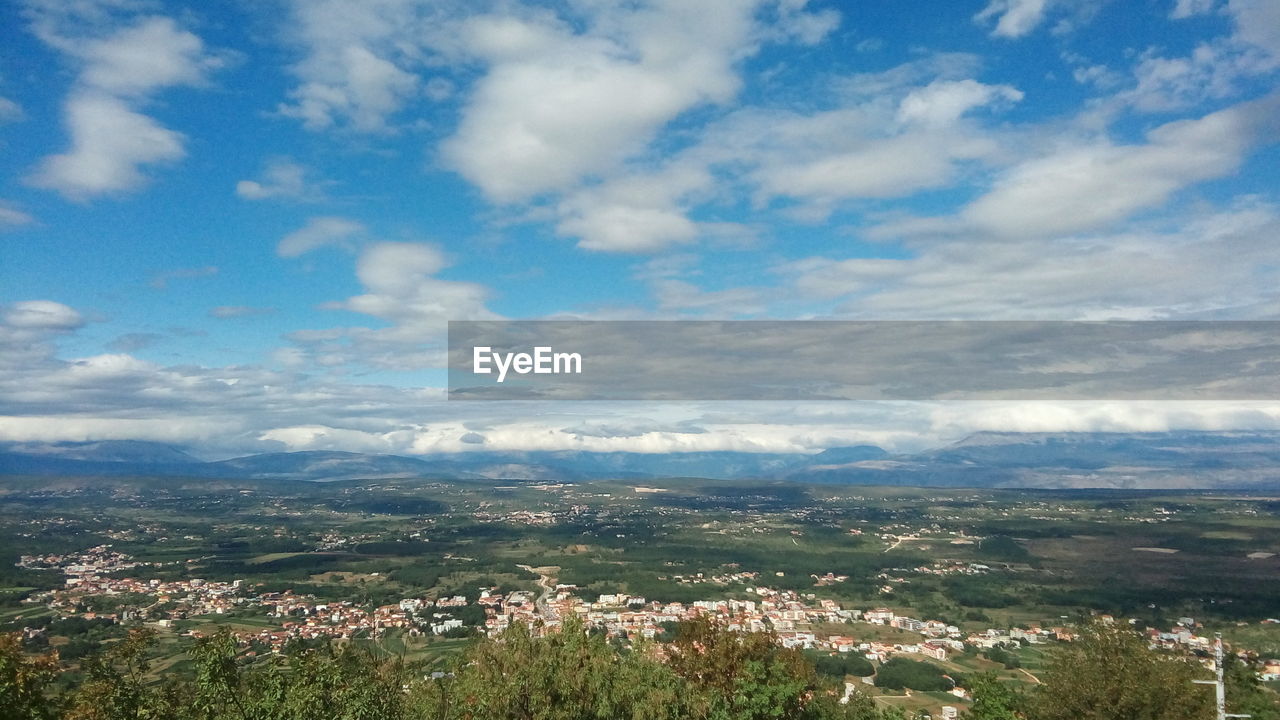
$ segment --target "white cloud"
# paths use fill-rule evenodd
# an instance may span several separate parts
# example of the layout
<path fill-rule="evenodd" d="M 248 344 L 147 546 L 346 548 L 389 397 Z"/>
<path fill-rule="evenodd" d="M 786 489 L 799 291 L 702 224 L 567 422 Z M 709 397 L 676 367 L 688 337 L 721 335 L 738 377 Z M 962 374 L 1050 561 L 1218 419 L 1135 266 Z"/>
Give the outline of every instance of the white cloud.
<path fill-rule="evenodd" d="M 61 331 L 74 330 L 84 325 L 84 319 L 79 312 L 63 304 L 47 300 L 19 301 L 6 306 L 0 306 L 0 320 L 7 327 L 29 330 L 40 330 Z"/>
<path fill-rule="evenodd" d="M 74 53 L 85 65 L 78 82 L 101 92 L 121 97 L 144 96 L 159 88 L 197 85 L 203 82 L 207 70 L 218 66 L 218 60 L 207 55 L 201 38 L 179 28 L 172 19 L 165 17 L 142 18 L 136 25 L 124 28 L 107 37 L 76 44 Z"/>
<path fill-rule="evenodd" d="M 336 246 L 349 247 L 351 240 L 365 231 L 364 226 L 359 222 L 345 218 L 330 216 L 311 217 L 304 226 L 282 238 L 277 247 L 277 253 L 280 257 L 291 258 L 298 257 L 321 247 Z"/>
<path fill-rule="evenodd" d="M 368 247 L 361 255 L 357 263 L 357 276 L 368 292 L 348 299 L 338 305 L 345 309 L 370 315 L 397 323 L 386 335 L 419 342 L 439 337 L 449 320 L 497 318 L 483 306 L 489 290 L 475 283 L 443 280 L 434 276 L 449 265 L 442 251 L 435 246 L 419 243 L 381 242 Z"/>
<path fill-rule="evenodd" d="M 377 0 L 355 3 L 344 0 L 292 0 L 289 4 L 290 18 L 286 37 L 301 49 L 304 56 L 290 68 L 299 83 L 288 92 L 289 101 L 278 106 L 280 114 L 301 120 L 307 129 L 349 128 L 358 132 L 377 133 L 394 130 L 393 116 L 412 102 L 422 91 L 422 83 L 413 70 L 422 63 L 434 38 L 450 33 L 446 25 L 452 10 L 447 4 L 417 0 Z"/>
<path fill-rule="evenodd" d="M 912 256 L 904 259 L 813 257 L 791 263 L 781 270 L 799 294 L 835 303 L 839 315 L 880 319 L 1068 319 L 1072 320 L 1198 318 L 1280 318 L 1280 271 L 1269 258 L 1274 254 L 1271 241 L 1280 231 L 1280 210 L 1255 200 L 1246 200 L 1231 209 L 1166 220 L 1178 229 L 1138 226 L 1104 233 L 1021 239 L 1015 243 L 994 239 L 980 229 L 957 235 L 952 227 L 942 227 L 939 234 L 922 234 L 906 241 Z"/>
<path fill-rule="evenodd" d="M 1186 57 L 1165 57 L 1150 51 L 1142 55 L 1133 71 L 1135 83 L 1132 88 L 1118 95 L 1118 99 L 1144 112 L 1167 112 L 1193 107 L 1207 101 L 1220 100 L 1237 94 L 1248 80 L 1264 75 L 1280 67 L 1280 55 L 1273 55 L 1252 45 L 1241 43 L 1237 36 L 1200 44 Z"/>
<path fill-rule="evenodd" d="M 726 403 L 700 404 L 638 403 L 541 403 L 533 417 L 524 403 L 446 403 L 440 388 L 408 388 L 342 383 L 255 367 L 159 366 L 119 352 L 62 361 L 38 338 L 74 330 L 83 320 L 75 309 L 49 301 L 27 301 L 0 311 L 0 395 L 6 402 L 0 420 L 0 441 L 79 441 L 103 439 L 141 439 L 196 446 L 205 454 L 229 455 L 287 449 L 334 449 L 412 454 L 485 450 L 568 450 L 640 452 L 731 451 L 807 452 L 834 446 L 872 444 L 896 450 L 914 450 L 952 440 L 978 429 L 1031 431 L 1280 428 L 1280 408 L 1273 403 Z M 422 247 L 390 247 L 371 253 L 362 276 L 380 290 L 401 293 L 414 285 L 397 275 L 396 266 L 407 265 L 407 276 L 438 271 L 445 261 L 435 250 Z M 6 331 L 26 333 L 7 344 Z"/>
<path fill-rule="evenodd" d="M 953 124 L 969 111 L 1001 101 L 1012 103 L 1020 101 L 1024 96 L 1022 92 L 1008 85 L 988 85 L 970 79 L 955 81 L 936 80 L 925 87 L 911 92 L 900 103 L 897 116 L 900 122 L 919 123 L 930 126 L 945 126 Z"/>
<path fill-rule="evenodd" d="M 723 103 L 733 98 L 741 84 L 734 65 L 754 50 L 765 33 L 755 23 L 761 3 L 732 0 L 692 3 L 675 0 L 659 0 L 632 8 L 599 3 L 580 6 L 586 15 L 576 25 L 545 12 L 480 16 L 464 22 L 461 47 L 488 68 L 466 101 L 458 131 L 441 147 L 444 161 L 482 189 L 494 201 L 510 203 L 572 188 L 584 178 L 613 173 L 623 161 L 641 154 L 660 130 L 683 113 L 701 105 Z M 838 18 L 828 11 L 809 16 L 802 3 L 786 2 L 779 11 L 787 35 L 808 42 L 828 32 Z M 657 213 L 612 211 L 627 221 L 653 224 Z"/>
<path fill-rule="evenodd" d="M 1142 210 L 1163 205 L 1173 193 L 1196 182 L 1221 177 L 1234 171 L 1258 138 L 1275 137 L 1280 95 L 1243 104 L 1196 119 L 1168 123 L 1151 130 L 1144 145 L 1116 145 L 1106 142 L 1064 147 L 1043 157 L 1027 160 L 999 176 L 991 190 L 961 211 L 960 219 L 969 225 L 1006 239 L 1077 232 L 1098 228 Z"/>
<path fill-rule="evenodd" d="M 1266 50 L 1273 58 L 1280 59 L 1280 4 L 1270 0 L 1228 0 L 1227 13 L 1233 17 L 1235 24 L 1235 34 L 1241 41 Z"/>
<path fill-rule="evenodd" d="M 715 318 L 736 318 L 756 316 L 766 312 L 771 293 L 764 287 L 732 287 L 721 290 L 706 291 L 689 281 L 703 275 L 697 268 L 698 257 L 687 255 L 664 255 L 644 263 L 635 274 L 636 278 L 648 284 L 662 318 L 670 319 L 675 312 L 684 317 Z"/>
<path fill-rule="evenodd" d="M 684 111 L 704 102 L 722 102 L 730 98 L 740 85 L 733 69 L 735 53 L 748 38 L 754 8 L 749 3 L 698 3 L 662 2 L 653 7 L 596 20 L 609 26 L 588 34 L 577 34 L 566 24 L 548 18 L 480 17 L 466 23 L 467 45 L 490 66 L 465 107 L 457 134 L 443 146 L 446 161 L 498 202 L 517 202 L 549 191 L 567 190 L 586 175 L 610 170 L 623 159 L 640 151 L 661 127 Z"/>
<path fill-rule="evenodd" d="M 1280 69 L 1280 6 L 1273 1 L 1233 0 L 1224 4 L 1220 12 L 1232 20 L 1232 32 L 1228 35 L 1203 40 L 1184 56 L 1165 57 L 1158 46 L 1141 53 L 1133 69 L 1133 86 L 1111 99 L 1145 112 L 1163 112 L 1176 111 L 1235 96 L 1246 91 L 1251 83 Z M 1170 16 L 1176 19 L 1218 11 L 1215 0 L 1179 0 Z M 1110 81 L 1113 74 L 1099 75 Z M 1082 67 L 1077 73 L 1088 73 Z"/>
<path fill-rule="evenodd" d="M 1000 37 L 1018 38 L 1029 34 L 1044 21 L 1051 0 L 991 0 L 985 8 L 973 18 L 980 23 L 986 23 L 995 17 L 996 23 L 992 31 L 992 35 Z"/>
<path fill-rule="evenodd" d="M 968 78 L 956 79 L 953 74 L 973 69 L 965 58 L 938 57 L 901 66 L 876 75 L 860 76 L 840 83 L 850 94 L 843 107 L 806 114 L 789 111 L 744 110 L 734 114 L 715 130 L 716 160 L 745 168 L 745 177 L 756 189 L 757 206 L 779 197 L 804 202 L 802 217 L 821 219 L 843 200 L 902 197 L 950 183 L 965 162 L 986 162 L 1000 154 L 1000 147 L 978 121 L 965 116 L 980 107 L 1004 105 L 1021 99 L 1021 92 L 1007 85 L 988 85 Z"/>
<path fill-rule="evenodd" d="M 762 207 L 779 197 L 801 203 L 788 211 L 804 220 L 821 220 L 840 203 L 848 200 L 902 197 L 950 183 L 966 163 L 988 163 L 1003 151 L 974 115 L 979 108 L 998 109 L 1021 99 L 1022 93 L 1012 86 L 985 84 L 965 76 L 978 70 L 971 55 L 937 54 L 881 72 L 838 79 L 823 86 L 840 104 L 838 108 L 804 113 L 789 110 L 746 107 L 701 129 L 698 142 L 660 162 L 633 161 L 600 181 L 565 193 L 555 205 L 558 234 L 578 237 L 583 249 L 646 253 L 713 235 L 715 225 L 690 218 L 693 208 L 726 195 L 735 180 L 755 190 L 755 205 Z"/>
<path fill-rule="evenodd" d="M 368 132 L 386 130 L 386 117 L 399 109 L 407 97 L 417 91 L 418 79 L 362 46 L 349 46 L 341 49 L 338 56 L 333 59 L 328 82 L 307 82 L 290 93 L 293 103 L 279 106 L 281 114 L 301 119 L 305 127 L 312 130 L 324 129 L 336 124 L 335 118 L 346 118 L 356 130 Z"/>
<path fill-rule="evenodd" d="M 1250 402 L 1230 403 L 1192 402 L 1025 403 L 969 403 L 936 405 L 930 413 L 931 434 L 942 437 L 954 437 L 978 431 L 1012 432 L 1165 432 L 1176 430 L 1225 431 L 1244 428 L 1275 429 L 1280 423 L 1280 407 L 1265 403 Z"/>
<path fill-rule="evenodd" d="M 103 37 L 64 37 L 56 23 L 37 21 L 37 31 L 45 41 L 77 60 L 83 67 L 63 110 L 71 139 L 71 149 L 44 159 L 27 180 L 34 186 L 55 190 L 70 198 L 81 199 L 133 189 L 145 183 L 144 166 L 174 162 L 185 156 L 183 134 L 166 128 L 140 111 L 139 106 L 160 89 L 201 84 L 208 70 L 220 64 L 218 59 L 206 53 L 200 38 L 179 28 L 171 18 L 144 17 Z"/>
<path fill-rule="evenodd" d="M 1213 10 L 1217 0 L 1175 0 L 1174 7 L 1169 16 L 1174 19 L 1184 19 L 1190 17 L 1209 13 Z"/>
<path fill-rule="evenodd" d="M 699 225 L 686 217 L 682 204 L 691 195 L 705 191 L 714 183 L 707 169 L 694 163 L 673 162 L 660 171 L 622 176 L 569 194 L 558 204 L 559 221 L 556 228 L 559 234 L 580 237 L 579 247 L 589 250 L 621 252 L 650 252 L 675 244 L 691 242 L 700 235 Z"/>
<path fill-rule="evenodd" d="M 47 157 L 27 180 L 34 186 L 56 190 L 71 198 L 79 199 L 135 188 L 146 182 L 141 166 L 177 161 L 185 156 L 182 134 L 163 127 L 153 119 L 131 109 L 125 101 L 109 95 L 90 93 L 72 96 L 66 103 L 65 114 L 73 145 L 68 152 Z"/>
<path fill-rule="evenodd" d="M 317 200 L 322 198 L 323 194 L 319 186 L 307 181 L 307 168 L 287 158 L 275 158 L 267 162 L 263 170 L 260 180 L 242 180 L 237 183 L 235 190 L 237 196 L 249 200 L 285 199 L 303 201 Z"/>
<path fill-rule="evenodd" d="M 327 368 L 366 366 L 407 370 L 443 367 L 444 357 L 441 343 L 450 320 L 483 320 L 500 318 L 485 306 L 491 291 L 478 283 L 448 280 L 436 276 L 450 265 L 447 258 L 438 247 L 424 243 L 378 242 L 365 247 L 357 260 L 356 275 L 367 292 L 343 300 L 323 304 L 322 309 L 347 311 L 368 315 L 386 323 L 384 327 L 350 327 L 291 332 L 288 338 L 306 353 L 305 357 Z M 295 354 L 281 359 L 296 363 L 300 358 Z"/>

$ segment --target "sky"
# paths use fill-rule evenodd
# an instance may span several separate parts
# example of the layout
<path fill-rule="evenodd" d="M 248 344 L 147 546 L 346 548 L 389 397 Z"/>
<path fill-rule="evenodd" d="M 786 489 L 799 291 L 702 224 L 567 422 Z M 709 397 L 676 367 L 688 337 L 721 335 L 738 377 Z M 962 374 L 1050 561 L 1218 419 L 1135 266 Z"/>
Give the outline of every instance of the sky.
<path fill-rule="evenodd" d="M 444 400 L 444 338 L 449 319 L 1014 319 L 1027 320 L 1280 319 L 1280 3 L 1276 0 L 989 0 L 921 3 L 770 0 L 500 2 L 292 0 L 211 3 L 134 0 L 18 0 L 0 4 L 0 443 L 136 438 L 177 444 L 210 458 L 265 451 L 327 449 L 410 454 L 486 449 L 810 451 L 866 442 L 904 450 L 955 439 L 975 430 L 1055 431 L 1280 428 L 1279 403 L 459 403 Z"/>

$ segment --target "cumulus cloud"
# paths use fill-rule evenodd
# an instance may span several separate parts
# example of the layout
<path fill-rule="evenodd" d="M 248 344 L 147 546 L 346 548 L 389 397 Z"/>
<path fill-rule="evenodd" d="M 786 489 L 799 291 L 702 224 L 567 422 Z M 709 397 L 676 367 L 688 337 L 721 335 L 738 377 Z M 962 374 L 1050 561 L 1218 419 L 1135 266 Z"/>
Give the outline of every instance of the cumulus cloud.
<path fill-rule="evenodd" d="M 692 283 L 702 276 L 697 257 L 692 255 L 666 255 L 643 264 L 634 276 L 649 286 L 661 317 L 670 319 L 673 313 L 681 317 L 693 317 L 722 319 L 751 317 L 765 313 L 771 300 L 776 300 L 775 293 L 764 287 L 732 287 L 720 290 L 705 290 Z"/>
<path fill-rule="evenodd" d="M 1245 103 L 1196 119 L 1171 122 L 1149 131 L 1146 144 L 1116 145 L 1106 141 L 1066 147 L 1016 165 L 998 177 L 992 189 L 965 208 L 959 216 L 966 223 L 1000 237 L 1015 238 L 1077 232 L 1099 228 L 1141 210 L 1163 205 L 1173 193 L 1197 182 L 1228 175 L 1238 167 L 1248 150 L 1261 138 L 1275 137 L 1280 109 L 1280 96 L 1273 96 L 1260 101 Z"/>
<path fill-rule="evenodd" d="M 1136 225 L 1104 233 L 1034 238 L 1015 243 L 994 239 L 981 230 L 961 235 L 922 234 L 906 241 L 911 257 L 902 259 L 813 257 L 788 264 L 782 271 L 799 293 L 815 299 L 834 300 L 837 314 L 878 319 L 1059 319 L 1082 320 L 1125 319 L 1268 319 L 1280 317 L 1280 276 L 1271 260 L 1271 240 L 1280 230 L 1280 210 L 1255 198 L 1223 211 L 1199 213 L 1177 219 L 1175 230 Z"/>
<path fill-rule="evenodd" d="M 726 0 L 698 3 L 661 0 L 633 7 L 586 4 L 587 16 L 575 24 L 547 13 L 488 15 L 471 19 L 462 25 L 463 48 L 488 68 L 466 101 L 458 131 L 443 145 L 443 159 L 497 202 L 515 202 L 572 188 L 583 178 L 611 172 L 624 160 L 641 153 L 661 129 L 684 112 L 701 105 L 728 102 L 741 85 L 734 66 L 753 51 L 760 37 L 755 20 L 762 3 Z M 810 42 L 830 31 L 838 19 L 830 10 L 810 16 L 802 3 L 782 3 L 788 35 Z"/>
<path fill-rule="evenodd" d="M 1213 10 L 1217 0 L 1175 0 L 1174 6 L 1169 16 L 1174 19 L 1184 19 L 1190 17 L 1209 13 Z"/>
<path fill-rule="evenodd" d="M 996 109 L 1022 99 L 1022 93 L 1012 86 L 986 84 L 964 76 L 977 70 L 967 56 L 942 55 L 913 62 L 880 73 L 855 76 L 837 82 L 842 102 L 838 108 L 805 113 L 792 110 L 747 108 L 732 114 L 710 134 L 713 161 L 737 167 L 755 191 L 757 206 L 779 198 L 799 201 L 806 208 L 803 217 L 822 218 L 841 202 L 856 199 L 898 198 L 950 183 L 965 163 L 987 163 L 1000 154 L 1000 146 L 979 119 L 967 117 L 982 107 Z"/>
<path fill-rule="evenodd" d="M 308 182 L 307 168 L 287 158 L 277 158 L 267 161 L 259 180 L 240 180 L 235 187 L 236 195 L 247 200 L 258 200 L 281 199 L 300 201 L 320 200 L 323 196 L 322 188 L 317 184 Z"/>
<path fill-rule="evenodd" d="M 298 257 L 325 246 L 337 246 L 350 248 L 352 240 L 366 231 L 362 223 L 345 218 L 330 216 L 311 217 L 303 227 L 285 236 L 277 245 L 277 253 L 280 257 L 289 258 Z"/>
<path fill-rule="evenodd" d="M 1133 108 L 1143 112 L 1167 112 L 1184 110 L 1206 103 L 1244 95 L 1254 81 L 1280 70 L 1280 12 L 1275 3 L 1250 0 L 1234 0 L 1220 5 L 1213 0 L 1178 0 L 1170 16 L 1175 20 L 1217 11 L 1231 20 L 1232 33 L 1202 40 L 1184 55 L 1168 55 L 1163 47 L 1151 47 L 1140 53 L 1133 68 L 1130 86 L 1106 101 L 1105 105 Z M 1100 66 L 1076 68 L 1076 77 L 1099 82 L 1104 90 L 1123 82 L 1118 74 Z"/>
<path fill-rule="evenodd" d="M 445 161 L 499 202 L 512 202 L 574 186 L 584 175 L 605 171 L 641 149 L 666 122 L 700 103 L 727 101 L 740 86 L 732 67 L 736 53 L 749 36 L 753 8 L 749 3 L 715 2 L 710 4 L 667 2 L 629 12 L 595 18 L 594 32 L 580 33 L 556 17 L 479 16 L 465 24 L 466 45 L 490 67 L 465 106 L 458 131 L 443 147 Z"/>
<path fill-rule="evenodd" d="M 986 23 L 995 19 L 992 35 L 999 37 L 1018 38 L 1026 35 L 1035 30 L 1044 20 L 1051 0 L 992 0 L 973 18 L 980 23 Z"/>
<path fill-rule="evenodd" d="M 1017 102 L 1024 98 L 1022 92 L 1008 85 L 988 85 L 970 79 L 955 81 L 936 80 L 923 88 L 911 92 L 900 103 L 897 116 L 900 122 L 913 122 L 931 126 L 944 126 L 953 124 L 968 112 L 976 108 L 990 105 L 998 101 Z"/>
<path fill-rule="evenodd" d="M 289 101 L 279 104 L 278 113 L 300 120 L 308 130 L 343 128 L 366 133 L 384 133 L 395 129 L 391 118 L 422 92 L 422 81 L 413 71 L 422 64 L 433 37 L 447 32 L 442 25 L 451 15 L 448 3 L 431 3 L 418 0 L 378 0 L 374 2 L 350 3 L 343 0 L 292 0 L 288 4 L 291 20 L 286 38 L 302 51 L 302 57 L 290 68 L 298 83 L 288 91 Z"/>
<path fill-rule="evenodd" d="M 68 152 L 47 157 L 28 179 L 33 186 L 56 190 L 71 198 L 81 199 L 101 194 L 135 188 L 147 179 L 140 167 L 145 165 L 180 160 L 185 154 L 182 134 L 165 128 L 151 118 L 133 110 L 122 100 L 108 95 L 84 94 L 69 99 L 65 107 L 66 123 L 71 134 L 73 146 Z"/>
<path fill-rule="evenodd" d="M 34 23 L 38 36 L 79 63 L 81 71 L 64 107 L 65 122 L 71 138 L 70 150 L 45 158 L 27 179 L 33 186 L 56 190 L 68 198 L 81 199 L 135 189 L 147 180 L 143 167 L 179 161 L 185 155 L 183 134 L 165 127 L 140 109 L 153 94 L 168 87 L 200 85 L 209 70 L 221 64 L 220 59 L 207 52 L 200 37 L 181 29 L 170 17 L 142 17 L 101 37 L 66 35 L 64 25 L 47 15 L 39 15 Z"/>
<path fill-rule="evenodd" d="M 401 337 L 410 341 L 421 341 L 439 336 L 448 320 L 497 318 L 483 306 L 489 290 L 475 283 L 445 280 L 434 277 L 449 264 L 442 251 L 433 245 L 417 243 L 381 242 L 368 247 L 361 255 L 357 264 L 357 277 L 368 292 L 348 299 L 333 306 L 395 322 L 396 326 L 381 335 Z"/>
<path fill-rule="evenodd" d="M 1235 24 L 1237 37 L 1242 41 L 1265 50 L 1274 58 L 1280 59 L 1280 6 L 1268 0 L 1229 0 L 1226 7 L 1228 14 L 1232 16 Z"/>
<path fill-rule="evenodd" d="M 556 227 L 558 234 L 580 238 L 579 247 L 590 250 L 628 252 L 649 252 L 675 244 L 691 242 L 700 235 L 699 225 L 688 218 L 683 209 L 683 202 L 694 194 L 705 191 L 713 185 L 713 178 L 706 168 L 692 163 L 673 163 L 659 171 L 622 176 L 569 194 L 558 205 L 559 221 Z"/>
<path fill-rule="evenodd" d="M 279 358 L 285 365 L 309 362 L 332 368 L 361 366 L 407 370 L 419 370 L 444 367 L 443 341 L 449 320 L 479 320 L 500 318 L 486 307 L 490 294 L 489 288 L 476 283 L 444 279 L 437 276 L 451 264 L 443 251 L 433 244 L 401 242 L 375 242 L 362 249 L 356 264 L 356 274 L 366 292 L 349 298 L 324 304 L 321 309 L 350 311 L 376 318 L 384 324 L 380 327 L 349 327 L 294 331 L 287 336 L 297 350 Z"/>
<path fill-rule="evenodd" d="M 772 107 L 744 107 L 701 129 L 696 143 L 657 162 L 631 162 L 598 182 L 585 184 L 563 194 L 554 205 L 557 234 L 579 238 L 580 248 L 603 251 L 650 252 L 716 235 L 716 224 L 695 220 L 694 209 L 744 186 L 754 191 L 755 206 L 763 208 L 779 198 L 797 203 L 791 212 L 804 220 L 822 219 L 840 204 L 851 200 L 899 198 L 951 183 L 967 163 L 989 164 L 1004 154 L 994 134 L 983 125 L 980 111 L 995 112 L 1022 99 L 1022 93 L 1011 85 L 982 83 L 968 76 L 980 70 L 974 57 L 940 53 L 884 71 L 835 79 L 822 88 L 838 103 L 836 108 L 804 112 Z"/>

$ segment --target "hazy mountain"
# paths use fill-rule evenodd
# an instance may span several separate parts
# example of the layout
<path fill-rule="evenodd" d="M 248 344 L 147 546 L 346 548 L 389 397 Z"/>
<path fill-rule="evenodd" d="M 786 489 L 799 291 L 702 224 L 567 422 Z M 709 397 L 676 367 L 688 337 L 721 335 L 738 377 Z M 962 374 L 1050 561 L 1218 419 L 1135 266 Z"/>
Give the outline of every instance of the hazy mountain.
<path fill-rule="evenodd" d="M 105 476 L 138 475 L 231 479 L 333 480 L 359 478 L 415 478 L 571 481 L 598 478 L 698 477 L 714 479 L 781 478 L 805 482 L 890 485 L 980 487 L 1246 488 L 1280 490 L 1280 432 L 1172 432 L 1168 433 L 977 433 L 948 446 L 918 453 L 892 455 L 875 446 L 838 447 L 815 454 L 716 452 L 666 453 L 516 452 L 479 451 L 412 457 L 324 451 L 261 454 L 213 462 L 201 462 L 181 450 L 155 443 L 127 442 L 16 444 L 0 447 L 0 474 Z"/>
<path fill-rule="evenodd" d="M 109 440 L 105 441 L 41 443 L 33 442 L 0 444 L 0 452 L 68 460 L 99 462 L 118 462 L 148 464 L 180 464 L 201 462 L 196 458 L 177 448 L 161 443 L 131 440 Z"/>
<path fill-rule="evenodd" d="M 934 486 L 1012 487 L 1233 488 L 1280 489 L 1280 433 L 1263 432 L 1074 433 L 1001 433 L 983 432 L 944 447 L 915 454 L 891 456 L 878 460 L 811 466 L 786 474 L 789 479 L 810 482 Z"/>

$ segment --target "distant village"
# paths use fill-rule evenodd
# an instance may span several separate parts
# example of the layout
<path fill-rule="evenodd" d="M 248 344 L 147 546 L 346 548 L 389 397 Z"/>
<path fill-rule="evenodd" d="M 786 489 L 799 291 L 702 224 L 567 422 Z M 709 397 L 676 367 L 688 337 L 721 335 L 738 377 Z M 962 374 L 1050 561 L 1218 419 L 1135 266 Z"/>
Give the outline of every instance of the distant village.
<path fill-rule="evenodd" d="M 670 579 L 685 583 L 743 584 L 748 599 L 703 600 L 687 603 L 665 602 L 624 594 L 602 594 L 588 601 L 574 585 L 554 584 L 545 576 L 540 579 L 541 593 L 520 590 L 502 594 L 495 588 L 480 588 L 477 604 L 484 614 L 472 611 L 472 625 L 459 616 L 471 604 L 467 597 L 411 597 L 371 609 L 349 601 L 322 601 L 310 595 L 281 592 L 259 592 L 242 581 L 218 582 L 195 578 L 179 580 L 137 579 L 119 576 L 142 564 L 104 544 L 77 554 L 22 556 L 17 564 L 22 568 L 62 572 L 65 587 L 33 594 L 25 602 L 43 605 L 61 617 L 146 622 L 170 628 L 175 621 L 258 608 L 279 627 L 237 632 L 241 641 L 281 652 L 292 640 L 376 638 L 393 628 L 409 635 L 459 635 L 474 631 L 496 636 L 513 623 L 523 623 L 539 632 L 555 631 L 567 618 L 578 617 L 588 626 L 626 640 L 655 639 L 669 624 L 711 616 L 731 630 L 773 632 L 784 647 L 856 654 L 880 663 L 899 653 L 943 661 L 967 648 L 990 648 L 1071 640 L 1076 636 L 1069 627 L 1019 627 L 967 633 L 942 621 L 901 616 L 889 608 L 851 609 L 813 594 L 770 588 L 757 572 L 738 572 L 706 577 L 677 575 Z M 1188 651 L 1209 651 L 1213 639 L 1197 633 L 1200 628 L 1193 618 L 1181 618 L 1170 630 L 1147 629 L 1151 646 Z M 860 639 L 859 625 L 891 627 L 920 636 L 918 640 L 892 642 Z M 146 599 L 122 605 L 113 612 L 92 612 L 88 599 L 115 596 Z M 1280 680 L 1280 662 L 1240 654 L 1257 663 L 1262 680 Z M 986 572 L 982 565 L 944 564 L 939 567 L 917 568 L 916 572 Z M 811 576 L 816 587 L 844 581 L 847 577 L 830 574 Z M 839 632 L 818 632 L 814 626 L 830 628 L 838 624 Z M 1117 622 L 1113 617 L 1101 615 L 1102 622 Z M 955 694 L 963 698 L 966 691 L 957 687 Z M 199 628 L 186 630 L 198 636 Z"/>

